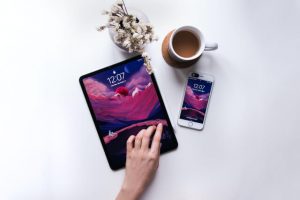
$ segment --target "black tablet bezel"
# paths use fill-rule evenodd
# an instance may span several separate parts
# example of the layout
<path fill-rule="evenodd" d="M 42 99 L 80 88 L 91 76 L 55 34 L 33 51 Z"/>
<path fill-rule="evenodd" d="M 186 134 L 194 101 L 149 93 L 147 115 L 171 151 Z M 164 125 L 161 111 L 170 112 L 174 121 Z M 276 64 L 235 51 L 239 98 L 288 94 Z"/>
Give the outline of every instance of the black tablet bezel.
<path fill-rule="evenodd" d="M 113 165 L 106 148 L 103 138 L 99 129 L 97 125 L 97 122 L 95 114 L 93 110 L 84 85 L 83 82 L 84 79 L 113 68 L 131 61 L 136 60 L 143 58 L 141 55 L 139 55 L 132 58 L 130 58 L 126 60 L 112 65 L 95 71 L 84 75 L 79 78 L 79 81 L 86 101 L 92 117 L 99 137 L 105 153 L 107 159 L 110 167 L 112 170 L 116 170 L 124 167 L 125 163 L 122 164 L 117 166 Z M 172 136 L 173 139 L 171 145 L 165 148 L 160 152 L 163 153 L 176 149 L 178 147 L 178 143 L 176 137 L 174 133 L 174 130 L 170 120 L 159 89 L 155 78 L 154 73 L 153 72 L 150 76 L 154 86 L 161 105 L 163 111 L 166 117 L 166 118 L 168 125 L 169 130 L 173 137 Z"/>

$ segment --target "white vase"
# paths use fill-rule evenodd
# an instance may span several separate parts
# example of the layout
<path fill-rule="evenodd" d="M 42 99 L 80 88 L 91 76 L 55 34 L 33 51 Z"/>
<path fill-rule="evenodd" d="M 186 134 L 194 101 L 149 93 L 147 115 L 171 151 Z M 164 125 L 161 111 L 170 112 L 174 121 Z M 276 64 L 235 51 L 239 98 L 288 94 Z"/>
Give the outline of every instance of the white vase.
<path fill-rule="evenodd" d="M 141 22 L 148 23 L 149 21 L 148 17 L 141 11 L 140 10 L 128 7 L 127 10 L 129 14 L 136 16 L 139 21 Z M 109 33 L 110 37 L 114 44 L 120 48 L 122 50 L 128 52 L 128 49 L 127 49 L 120 44 L 118 44 L 114 41 L 114 37 L 116 33 L 113 28 L 109 28 Z"/>

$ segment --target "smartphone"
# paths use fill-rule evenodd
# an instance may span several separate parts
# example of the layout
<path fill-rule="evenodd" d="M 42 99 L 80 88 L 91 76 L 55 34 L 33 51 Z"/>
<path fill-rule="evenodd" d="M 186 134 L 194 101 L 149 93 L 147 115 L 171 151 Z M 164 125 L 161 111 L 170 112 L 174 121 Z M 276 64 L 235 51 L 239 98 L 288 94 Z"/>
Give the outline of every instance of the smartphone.
<path fill-rule="evenodd" d="M 186 86 L 183 97 L 182 104 L 178 120 L 178 125 L 198 130 L 202 130 L 204 126 L 205 119 L 207 114 L 207 110 L 213 86 L 214 81 L 213 76 L 193 72 L 189 74 Z"/>

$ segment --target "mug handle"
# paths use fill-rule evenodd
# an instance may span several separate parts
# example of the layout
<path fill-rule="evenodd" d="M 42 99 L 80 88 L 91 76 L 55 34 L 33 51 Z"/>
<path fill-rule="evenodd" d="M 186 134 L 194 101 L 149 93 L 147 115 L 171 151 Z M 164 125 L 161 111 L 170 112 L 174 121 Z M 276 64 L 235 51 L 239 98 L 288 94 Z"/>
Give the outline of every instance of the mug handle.
<path fill-rule="evenodd" d="M 212 51 L 218 49 L 218 43 L 213 42 L 211 43 L 206 43 L 205 46 L 204 51 Z"/>

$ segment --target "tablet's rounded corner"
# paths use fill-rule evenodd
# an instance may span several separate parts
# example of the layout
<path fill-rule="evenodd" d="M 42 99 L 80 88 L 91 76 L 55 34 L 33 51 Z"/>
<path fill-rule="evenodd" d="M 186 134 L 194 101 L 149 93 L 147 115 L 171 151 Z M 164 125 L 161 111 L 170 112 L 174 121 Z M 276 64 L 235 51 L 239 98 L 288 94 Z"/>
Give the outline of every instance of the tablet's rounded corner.
<path fill-rule="evenodd" d="M 122 166 L 113 165 L 109 162 L 108 161 L 110 169 L 113 171 L 117 171 L 121 169 L 125 168 L 125 164 Z"/>
<path fill-rule="evenodd" d="M 81 85 L 83 83 L 84 75 L 82 76 L 80 76 L 78 80 Z"/>

